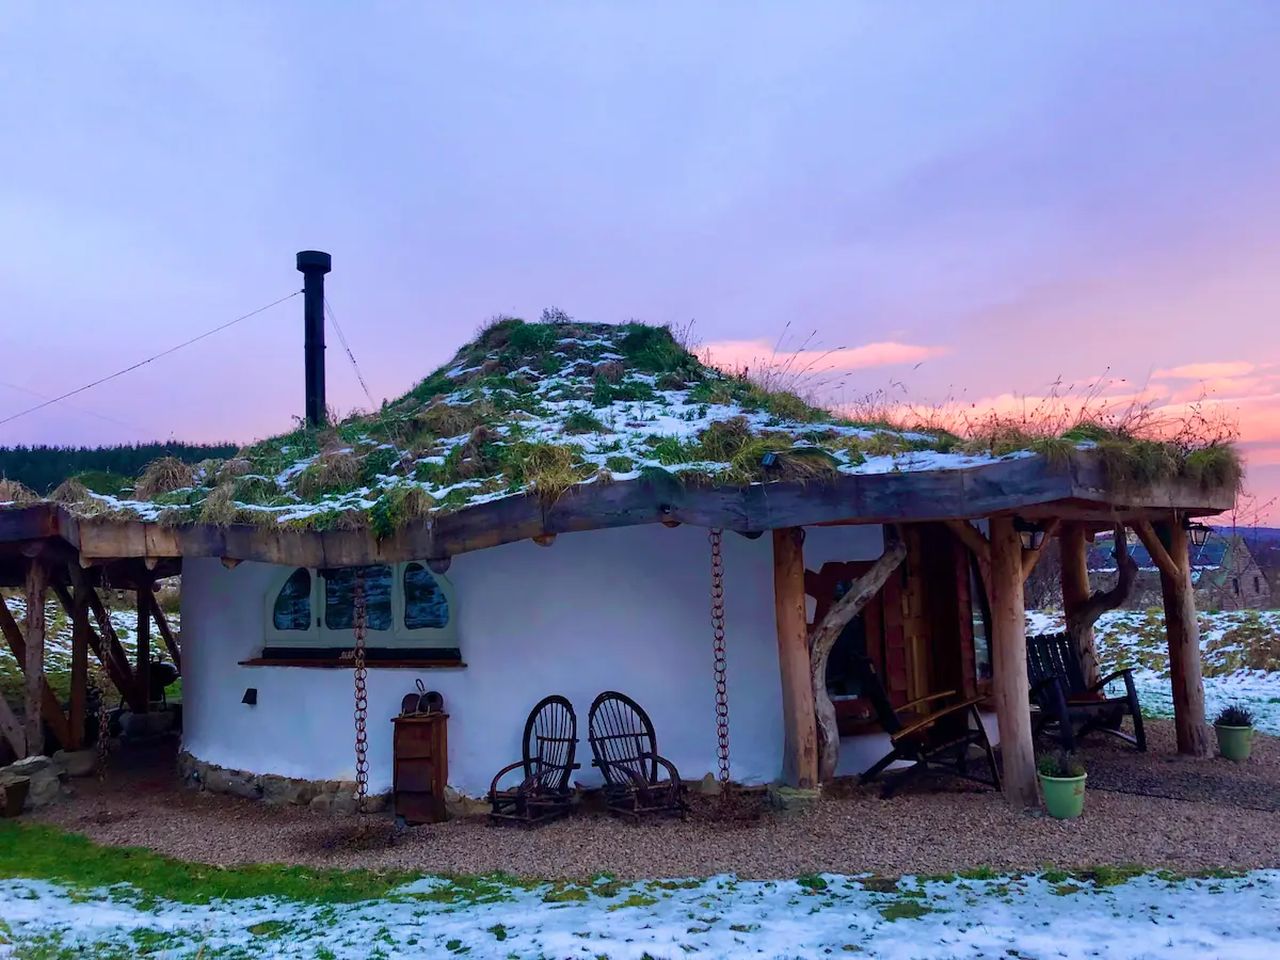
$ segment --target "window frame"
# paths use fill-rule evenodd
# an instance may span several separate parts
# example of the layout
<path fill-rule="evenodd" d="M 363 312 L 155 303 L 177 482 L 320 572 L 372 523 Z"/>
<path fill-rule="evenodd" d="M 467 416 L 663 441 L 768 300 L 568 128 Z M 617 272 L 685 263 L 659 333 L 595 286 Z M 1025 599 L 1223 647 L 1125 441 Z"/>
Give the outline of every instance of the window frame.
<path fill-rule="evenodd" d="M 412 650 L 425 648 L 458 649 L 456 589 L 444 575 L 435 571 L 422 559 L 395 563 L 367 565 L 391 567 L 391 627 L 387 631 L 370 629 L 366 633 L 367 648 L 381 650 Z M 275 648 L 324 648 L 339 651 L 352 649 L 355 643 L 354 629 L 332 629 L 325 624 L 325 593 L 327 578 L 316 568 L 285 567 L 273 576 L 264 595 L 263 610 L 264 639 L 267 646 Z M 430 574 L 443 594 L 448 607 L 449 618 L 443 627 L 405 628 L 406 599 L 404 592 L 404 571 L 412 563 L 418 563 Z M 281 630 L 274 625 L 275 602 L 281 590 L 298 569 L 306 569 L 311 577 L 310 607 L 311 613 L 308 630 Z"/>

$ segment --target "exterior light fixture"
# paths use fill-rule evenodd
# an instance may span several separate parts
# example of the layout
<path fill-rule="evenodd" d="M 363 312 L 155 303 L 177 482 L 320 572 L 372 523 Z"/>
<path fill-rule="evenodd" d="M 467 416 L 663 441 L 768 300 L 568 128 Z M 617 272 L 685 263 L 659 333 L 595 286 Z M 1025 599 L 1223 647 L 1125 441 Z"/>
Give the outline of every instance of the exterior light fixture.
<path fill-rule="evenodd" d="M 252 706 L 257 704 L 257 697 L 258 693 L 257 688 L 247 688 L 242 698 L 242 703 L 248 705 Z"/>
<path fill-rule="evenodd" d="M 1044 541 L 1045 531 L 1042 525 L 1024 519 L 1020 517 L 1014 517 L 1014 528 L 1018 532 L 1023 548 L 1029 550 L 1038 550 Z"/>
<path fill-rule="evenodd" d="M 1198 547 L 1204 546 L 1211 532 L 1211 528 L 1205 524 L 1197 523 L 1192 523 L 1184 517 L 1183 527 L 1187 532 L 1191 544 Z"/>

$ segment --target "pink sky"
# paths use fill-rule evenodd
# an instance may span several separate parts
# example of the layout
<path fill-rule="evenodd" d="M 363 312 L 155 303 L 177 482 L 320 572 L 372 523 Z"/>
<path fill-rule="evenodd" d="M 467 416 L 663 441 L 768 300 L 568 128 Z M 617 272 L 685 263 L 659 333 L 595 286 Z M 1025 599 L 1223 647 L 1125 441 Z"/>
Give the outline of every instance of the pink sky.
<path fill-rule="evenodd" d="M 329 297 L 376 396 L 395 396 L 443 361 L 493 313 L 535 317 L 550 304 L 584 320 L 695 323 L 695 336 L 743 357 L 784 347 L 841 351 L 827 385 L 837 402 L 880 390 L 918 402 L 997 403 L 1106 378 L 1112 394 L 1143 394 L 1172 409 L 1202 395 L 1239 419 L 1251 488 L 1265 499 L 1280 493 L 1280 270 L 1280 9 L 1269 3 L 794 4 L 767 6 L 555 4 L 488 7 L 238 2 L 212 8 L 7 6 L 0 15 L 0 312 L 0 417 L 109 372 L 292 291 L 294 251 L 314 247 L 334 253 Z M 302 406 L 301 303 L 295 300 L 58 407 L 0 426 L 0 443 L 106 443 L 157 438 L 246 440 L 286 429 Z M 330 402 L 345 411 L 364 400 L 334 336 L 329 339 Z"/>

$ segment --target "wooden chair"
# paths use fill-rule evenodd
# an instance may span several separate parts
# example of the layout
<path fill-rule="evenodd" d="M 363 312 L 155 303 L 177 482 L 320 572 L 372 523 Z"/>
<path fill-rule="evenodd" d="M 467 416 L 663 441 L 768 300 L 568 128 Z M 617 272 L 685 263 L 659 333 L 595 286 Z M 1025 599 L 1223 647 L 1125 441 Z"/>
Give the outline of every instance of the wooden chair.
<path fill-rule="evenodd" d="M 593 765 L 600 769 L 605 781 L 605 798 L 609 811 L 633 817 L 651 813 L 674 813 L 683 815 L 687 810 L 683 784 L 675 765 L 658 754 L 654 726 L 645 711 L 632 699 L 618 692 L 605 691 L 596 698 L 589 711 L 589 741 L 594 756 Z"/>
<path fill-rule="evenodd" d="M 1077 650 L 1066 632 L 1033 636 L 1027 638 L 1027 662 L 1031 701 L 1039 708 L 1035 724 L 1035 733 L 1050 728 L 1064 750 L 1072 751 L 1078 739 L 1095 730 L 1108 733 L 1134 745 L 1140 751 L 1146 751 L 1146 741 L 1139 701 L 1131 669 L 1116 670 L 1092 686 L 1086 683 Z M 1119 697 L 1108 697 L 1103 689 L 1117 679 L 1123 679 L 1126 694 Z M 1132 717 L 1134 734 L 1127 734 L 1121 728 L 1125 715 Z"/>
<path fill-rule="evenodd" d="M 895 761 L 913 762 L 913 766 L 886 784 L 883 793 L 888 796 L 910 778 L 933 768 L 1000 789 L 1000 771 L 978 709 L 981 697 L 962 699 L 956 691 L 940 692 L 913 700 L 895 709 L 869 658 L 861 657 L 858 662 L 862 695 L 870 699 L 881 725 L 890 738 L 891 750 L 861 775 L 860 783 L 871 782 Z M 970 752 L 973 747 L 981 748 L 990 776 L 989 780 L 970 774 Z"/>
<path fill-rule="evenodd" d="M 573 792 L 569 782 L 572 771 L 581 766 L 574 762 L 577 746 L 577 719 L 570 701 L 562 696 L 551 695 L 538 702 L 530 713 L 524 729 L 522 759 L 503 768 L 493 779 L 488 797 L 491 804 L 490 818 L 494 821 L 513 821 L 531 825 L 566 814 L 572 806 Z M 518 769 L 524 774 L 519 783 L 505 789 L 499 789 L 500 780 Z"/>

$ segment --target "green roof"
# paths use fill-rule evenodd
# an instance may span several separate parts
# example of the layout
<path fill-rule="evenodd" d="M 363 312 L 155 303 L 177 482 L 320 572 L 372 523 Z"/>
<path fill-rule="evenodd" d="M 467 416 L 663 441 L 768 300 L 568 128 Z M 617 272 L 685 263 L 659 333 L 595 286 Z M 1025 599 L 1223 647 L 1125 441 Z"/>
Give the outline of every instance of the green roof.
<path fill-rule="evenodd" d="M 968 440 L 942 430 L 911 430 L 884 423 L 859 422 L 810 404 L 792 392 L 765 389 L 748 379 L 705 365 L 663 326 L 578 323 L 552 311 L 541 323 L 505 318 L 492 322 L 446 364 L 399 399 L 331 426 L 301 429 L 248 446 L 226 461 L 204 461 L 193 468 L 170 458 L 152 463 L 129 489 L 96 490 L 71 480 L 51 495 L 77 514 L 116 516 L 162 523 L 281 524 L 317 529 L 370 529 L 381 537 L 409 520 L 530 492 L 553 500 L 572 486 L 644 479 L 666 483 L 743 486 L 789 480 L 818 483 L 845 474 L 962 469 L 1003 459 L 1041 456 L 1060 459 L 1079 447 L 1109 450 L 1117 472 L 1133 483 L 1185 475 L 1211 486 L 1237 482 L 1235 451 L 1221 444 L 1197 451 L 1121 436 L 1086 424 L 1055 438 L 1008 430 Z"/>

